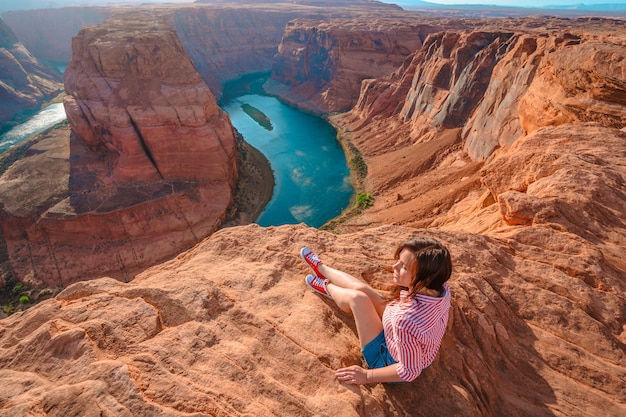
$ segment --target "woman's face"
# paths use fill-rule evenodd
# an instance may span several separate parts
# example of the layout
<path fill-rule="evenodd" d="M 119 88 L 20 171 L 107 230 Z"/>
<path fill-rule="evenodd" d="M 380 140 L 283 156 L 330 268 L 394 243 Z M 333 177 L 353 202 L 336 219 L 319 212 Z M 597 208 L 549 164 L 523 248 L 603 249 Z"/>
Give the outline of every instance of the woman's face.
<path fill-rule="evenodd" d="M 393 277 L 394 283 L 400 286 L 406 287 L 410 289 L 410 287 L 416 272 L 416 259 L 414 253 L 408 249 L 404 248 L 400 253 L 398 259 L 393 266 Z"/>

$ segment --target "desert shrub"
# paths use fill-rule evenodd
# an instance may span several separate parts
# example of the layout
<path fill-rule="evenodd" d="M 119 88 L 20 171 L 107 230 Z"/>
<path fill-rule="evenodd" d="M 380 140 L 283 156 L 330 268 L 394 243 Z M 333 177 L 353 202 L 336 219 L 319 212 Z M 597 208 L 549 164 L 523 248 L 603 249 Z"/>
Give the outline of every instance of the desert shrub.
<path fill-rule="evenodd" d="M 361 154 L 359 153 L 352 158 L 350 162 L 351 167 L 354 171 L 357 177 L 357 178 L 362 179 L 366 177 L 367 175 L 367 166 Z"/>
<path fill-rule="evenodd" d="M 358 193 L 356 197 L 356 203 L 357 207 L 364 209 L 365 209 L 372 206 L 373 204 L 373 198 L 371 194 L 372 193 Z"/>
<path fill-rule="evenodd" d="M 25 304 L 29 302 L 30 300 L 28 296 L 24 295 L 19 298 L 20 305 L 21 304 Z"/>

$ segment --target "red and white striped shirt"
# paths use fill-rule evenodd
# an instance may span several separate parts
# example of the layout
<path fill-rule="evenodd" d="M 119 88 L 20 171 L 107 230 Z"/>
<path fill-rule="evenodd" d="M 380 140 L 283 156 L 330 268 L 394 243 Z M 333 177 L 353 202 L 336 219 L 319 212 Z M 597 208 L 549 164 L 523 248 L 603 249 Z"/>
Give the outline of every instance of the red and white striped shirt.
<path fill-rule="evenodd" d="M 448 283 L 443 284 L 443 294 L 439 297 L 433 297 L 417 294 L 415 298 L 408 298 L 408 291 L 401 291 L 399 300 L 391 302 L 385 309 L 382 319 L 386 343 L 390 354 L 397 362 L 397 374 L 406 381 L 410 382 L 419 376 L 423 369 L 429 366 L 434 360 L 439 349 L 446 329 L 451 301 L 451 297 Z"/>

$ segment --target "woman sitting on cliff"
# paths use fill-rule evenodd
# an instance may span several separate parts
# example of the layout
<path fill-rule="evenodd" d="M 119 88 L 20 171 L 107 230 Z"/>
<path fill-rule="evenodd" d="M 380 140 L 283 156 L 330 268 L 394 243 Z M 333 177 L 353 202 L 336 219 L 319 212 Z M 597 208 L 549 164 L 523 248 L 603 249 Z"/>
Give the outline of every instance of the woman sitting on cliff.
<path fill-rule="evenodd" d="M 439 242 L 430 238 L 418 238 L 402 243 L 396 250 L 393 268 L 393 281 L 397 286 L 387 301 L 373 288 L 351 275 L 323 264 L 309 248 L 301 249 L 301 256 L 316 274 L 306 276 L 306 284 L 315 292 L 332 300 L 343 310 L 353 314 L 364 357 L 369 369 L 355 365 L 336 370 L 336 376 L 339 381 L 349 384 L 362 384 L 384 382 L 410 382 L 432 363 L 439 349 L 447 324 L 451 298 L 449 286 L 446 282 L 450 278 L 452 267 L 449 251 Z"/>

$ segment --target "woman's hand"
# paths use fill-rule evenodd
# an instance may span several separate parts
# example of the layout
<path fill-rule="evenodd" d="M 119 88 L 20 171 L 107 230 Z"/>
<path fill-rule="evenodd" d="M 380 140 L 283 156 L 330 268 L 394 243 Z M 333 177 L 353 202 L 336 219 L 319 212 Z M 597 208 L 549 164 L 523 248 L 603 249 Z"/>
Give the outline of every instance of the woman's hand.
<path fill-rule="evenodd" d="M 371 370 L 367 370 L 357 365 L 353 365 L 348 367 L 336 370 L 336 377 L 340 382 L 348 384 L 359 385 L 369 383 L 369 376 L 368 372 L 371 372 Z"/>

